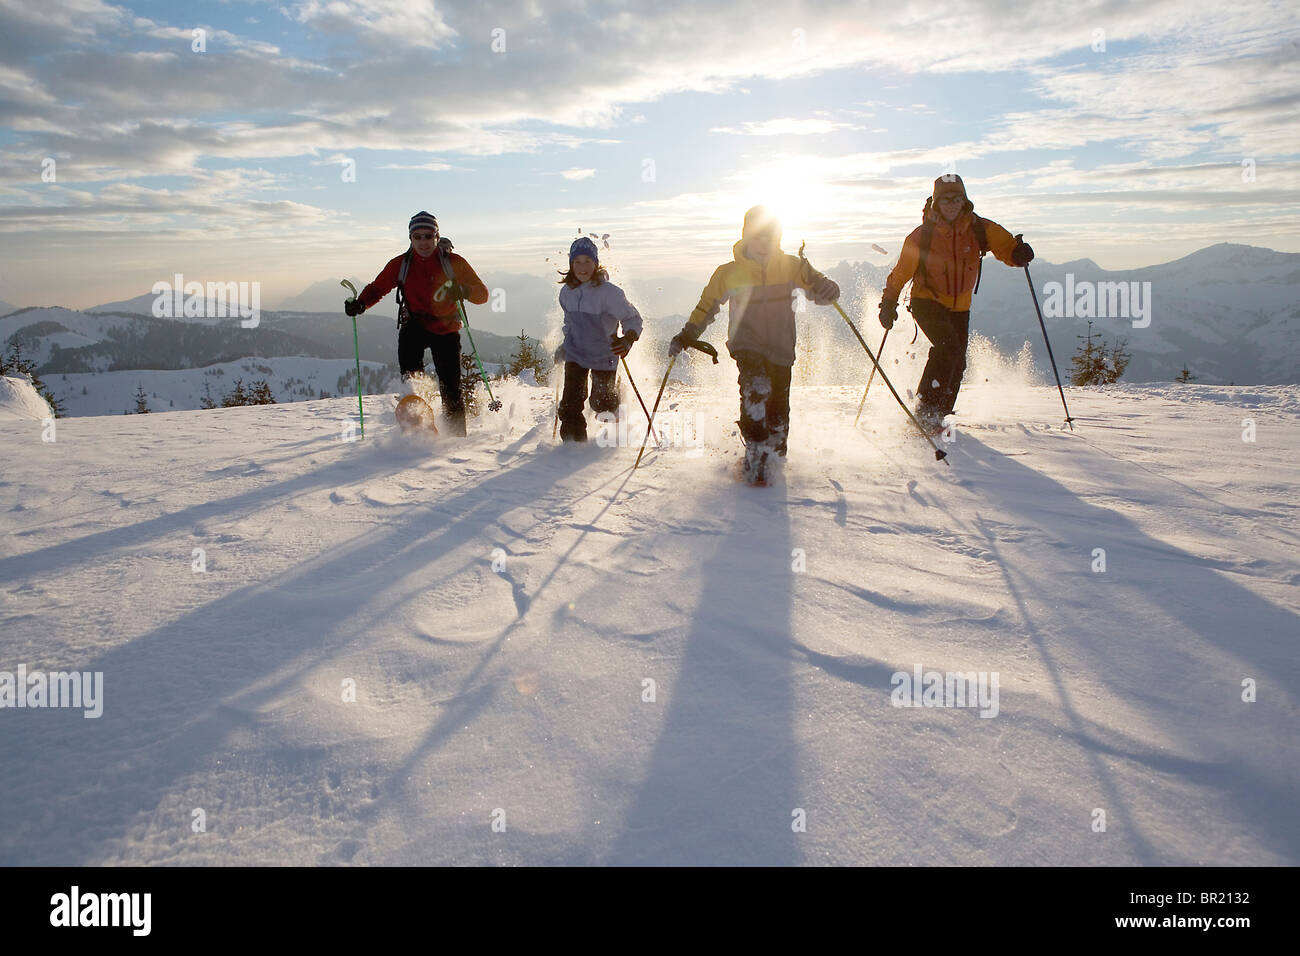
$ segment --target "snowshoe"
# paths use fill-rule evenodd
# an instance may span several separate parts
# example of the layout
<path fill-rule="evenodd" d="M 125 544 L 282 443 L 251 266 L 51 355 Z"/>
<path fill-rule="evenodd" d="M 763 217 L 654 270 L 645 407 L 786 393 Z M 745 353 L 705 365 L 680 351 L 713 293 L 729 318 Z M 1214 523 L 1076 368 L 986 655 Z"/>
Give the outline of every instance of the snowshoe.
<path fill-rule="evenodd" d="M 752 486 L 764 487 L 768 484 L 767 477 L 767 462 L 770 450 L 765 444 L 757 443 L 747 446 L 745 455 L 737 462 L 736 479 Z"/>
<path fill-rule="evenodd" d="M 403 433 L 421 433 L 438 434 L 434 411 L 423 398 L 415 394 L 410 394 L 401 398 L 395 408 L 396 421 Z"/>

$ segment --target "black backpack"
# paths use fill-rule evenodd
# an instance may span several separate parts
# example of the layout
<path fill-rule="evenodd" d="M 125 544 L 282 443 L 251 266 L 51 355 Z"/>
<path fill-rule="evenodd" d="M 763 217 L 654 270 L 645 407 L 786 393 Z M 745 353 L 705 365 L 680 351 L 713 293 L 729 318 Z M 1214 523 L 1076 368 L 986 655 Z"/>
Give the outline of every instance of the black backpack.
<path fill-rule="evenodd" d="M 932 199 L 927 199 L 923 214 L 923 222 L 919 244 L 919 257 L 918 264 L 914 277 L 914 281 L 918 278 L 928 286 L 927 275 L 927 262 L 935 226 L 928 216 L 932 203 Z M 982 272 L 982 260 L 989 251 L 989 246 L 985 222 L 972 212 L 973 221 L 972 226 L 980 251 L 979 268 L 973 294 L 978 293 Z"/>

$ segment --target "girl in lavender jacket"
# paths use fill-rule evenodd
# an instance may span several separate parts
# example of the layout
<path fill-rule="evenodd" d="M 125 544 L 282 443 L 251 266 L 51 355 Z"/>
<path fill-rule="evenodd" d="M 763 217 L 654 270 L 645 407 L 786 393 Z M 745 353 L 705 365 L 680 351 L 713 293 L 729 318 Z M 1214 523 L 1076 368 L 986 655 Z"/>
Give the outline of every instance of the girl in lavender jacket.
<path fill-rule="evenodd" d="M 583 408 L 588 396 L 588 373 L 591 378 L 591 407 L 596 412 L 617 412 L 618 404 L 615 381 L 619 358 L 626 356 L 642 330 L 642 320 L 621 289 L 609 282 L 607 271 L 599 266 L 597 247 L 591 239 L 583 237 L 573 243 L 569 253 L 570 268 L 561 281 L 559 301 L 564 313 L 564 341 L 556 353 L 557 364 L 563 359 L 565 373 L 563 394 L 559 406 L 560 434 L 563 441 L 587 441 L 587 431 Z M 624 334 L 617 334 L 620 324 Z"/>

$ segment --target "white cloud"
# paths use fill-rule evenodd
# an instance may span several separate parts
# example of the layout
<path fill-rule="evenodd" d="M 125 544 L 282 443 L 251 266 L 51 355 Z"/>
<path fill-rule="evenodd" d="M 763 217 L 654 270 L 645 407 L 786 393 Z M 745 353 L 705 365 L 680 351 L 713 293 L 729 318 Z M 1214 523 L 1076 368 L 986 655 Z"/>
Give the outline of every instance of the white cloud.
<path fill-rule="evenodd" d="M 738 127 L 715 127 L 709 132 L 739 135 L 774 136 L 795 136 L 824 134 L 840 130 L 861 128 L 848 123 L 838 123 L 825 119 L 810 119 L 783 118 L 763 121 L 752 121 L 743 123 Z"/>
<path fill-rule="evenodd" d="M 421 164 L 385 164 L 377 167 L 381 169 L 410 170 L 436 172 L 448 171 L 460 168 L 447 163 L 437 162 L 430 162 Z"/>
<path fill-rule="evenodd" d="M 562 171 L 558 174 L 568 180 L 577 181 L 588 179 L 596 175 L 596 169 L 591 169 L 572 168 Z"/>
<path fill-rule="evenodd" d="M 445 46 L 457 36 L 457 31 L 449 26 L 432 1 L 412 2 L 408 0 L 307 0 L 290 6 L 290 15 L 298 21 L 325 32 L 354 36 L 413 48 L 434 49 Z"/>

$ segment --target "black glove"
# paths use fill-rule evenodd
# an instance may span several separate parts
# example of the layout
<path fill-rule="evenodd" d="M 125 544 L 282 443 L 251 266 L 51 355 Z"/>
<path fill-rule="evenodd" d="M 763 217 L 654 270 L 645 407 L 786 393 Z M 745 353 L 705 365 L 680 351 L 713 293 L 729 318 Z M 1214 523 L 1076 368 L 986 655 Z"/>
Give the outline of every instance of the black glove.
<path fill-rule="evenodd" d="M 1017 244 L 1013 249 L 1011 253 L 1011 257 L 1013 264 L 1017 267 L 1024 267 L 1034 259 L 1034 253 L 1031 246 L 1023 241 L 1019 235 L 1016 236 Z"/>
<path fill-rule="evenodd" d="M 815 305 L 827 305 L 837 300 L 840 293 L 838 285 L 826 275 L 821 275 L 811 284 L 810 295 Z"/>
<path fill-rule="evenodd" d="M 452 301 L 469 299 L 471 292 L 469 288 L 454 280 L 449 280 L 440 287 L 435 294 L 435 301 Z"/>
<path fill-rule="evenodd" d="M 701 330 L 688 322 L 680 332 L 670 341 L 669 350 L 670 357 L 675 357 L 683 350 L 698 340 Z"/>
<path fill-rule="evenodd" d="M 365 311 L 365 305 L 358 299 L 352 299 L 345 301 L 344 308 L 346 315 L 353 317 L 360 315 Z"/>
<path fill-rule="evenodd" d="M 880 323 L 885 330 L 891 329 L 898 318 L 897 301 L 882 299 L 879 306 L 879 319 Z"/>
<path fill-rule="evenodd" d="M 611 351 L 617 356 L 621 358 L 626 356 L 629 352 L 633 343 L 638 339 L 637 333 L 633 331 L 627 331 L 621 336 L 611 335 Z"/>

